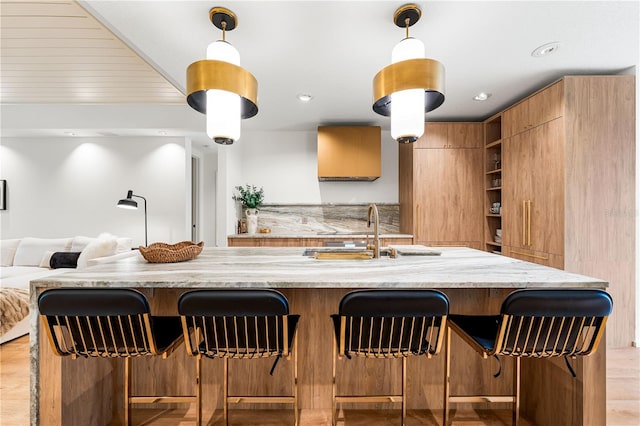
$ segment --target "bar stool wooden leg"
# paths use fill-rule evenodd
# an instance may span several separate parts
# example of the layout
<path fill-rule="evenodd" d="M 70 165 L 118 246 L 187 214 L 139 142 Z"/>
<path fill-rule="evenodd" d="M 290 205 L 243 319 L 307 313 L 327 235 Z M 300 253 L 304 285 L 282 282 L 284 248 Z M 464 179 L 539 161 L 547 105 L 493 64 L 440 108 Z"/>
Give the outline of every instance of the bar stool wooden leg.
<path fill-rule="evenodd" d="M 405 426 L 406 424 L 406 371 L 407 357 L 403 357 L 402 360 L 402 398 L 401 402 L 402 406 L 402 425 Z"/>
<path fill-rule="evenodd" d="M 126 357 L 124 360 L 124 422 L 124 426 L 131 426 L 130 407 L 130 403 L 131 373 L 131 369 L 130 358 Z"/>
<path fill-rule="evenodd" d="M 294 416 L 295 426 L 299 426 L 299 417 L 298 394 L 298 368 L 297 359 L 298 347 L 297 332 L 294 338 L 293 363 L 293 372 L 294 378 L 293 382 L 294 390 Z"/>
<path fill-rule="evenodd" d="M 451 330 L 447 327 L 444 349 L 445 364 L 444 375 L 444 390 L 443 413 L 443 426 L 447 426 L 448 424 L 449 405 L 450 391 L 450 354 L 451 334 Z"/>
<path fill-rule="evenodd" d="M 224 372 L 223 373 L 224 377 L 223 390 L 223 414 L 225 425 L 228 426 L 228 369 L 228 358 L 224 357 L 223 360 L 223 368 Z"/>
<path fill-rule="evenodd" d="M 521 357 L 515 357 L 513 385 L 514 402 L 513 403 L 513 425 L 517 426 L 519 421 L 520 396 L 521 368 Z"/>
<path fill-rule="evenodd" d="M 196 360 L 196 422 L 197 426 L 202 426 L 202 403 L 201 398 L 202 392 L 201 369 L 201 355 L 197 355 Z"/>
<path fill-rule="evenodd" d="M 336 344 L 335 339 L 331 339 L 333 340 L 333 344 L 332 377 L 332 409 L 331 422 L 332 426 L 336 426 L 336 414 L 337 416 L 336 410 L 337 406 L 336 401 L 336 359 L 338 355 L 337 352 L 337 348 Z"/>

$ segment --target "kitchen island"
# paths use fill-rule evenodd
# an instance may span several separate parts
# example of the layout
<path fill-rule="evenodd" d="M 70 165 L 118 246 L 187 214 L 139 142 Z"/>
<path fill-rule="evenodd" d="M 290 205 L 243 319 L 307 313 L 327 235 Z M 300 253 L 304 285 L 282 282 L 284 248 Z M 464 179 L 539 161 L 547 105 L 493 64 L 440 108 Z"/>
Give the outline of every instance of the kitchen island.
<path fill-rule="evenodd" d="M 194 261 L 171 264 L 149 264 L 139 256 L 118 263 L 98 266 L 31 282 L 31 310 L 37 312 L 37 297 L 44 289 L 59 287 L 122 287 L 139 289 L 148 297 L 154 315 L 176 315 L 178 295 L 190 289 L 207 288 L 275 288 L 284 293 L 290 301 L 292 313 L 301 314 L 298 338 L 300 409 L 330 410 L 331 404 L 332 325 L 328 315 L 336 312 L 342 296 L 353 289 L 370 288 L 437 288 L 450 298 L 451 314 L 496 314 L 505 296 L 514 289 L 543 287 L 552 288 L 607 288 L 604 281 L 466 248 L 440 248 L 441 256 L 404 256 L 366 260 L 318 260 L 303 255 L 301 248 L 208 248 Z M 103 359 L 74 360 L 53 356 L 37 315 L 32 315 L 31 365 L 32 377 L 31 424 L 110 424 L 122 415 L 122 361 Z M 588 425 L 605 425 L 605 339 L 594 355 L 572 361 L 578 378 L 571 377 L 562 360 L 524 360 L 522 382 L 522 415 L 537 424 Z M 494 360 L 484 360 L 454 336 L 452 343 L 452 391 L 457 394 L 481 392 L 500 394 L 511 391 L 512 363 L 504 359 L 501 377 L 493 379 L 492 374 L 498 368 Z M 136 393 L 167 391 L 174 394 L 189 394 L 193 392 L 194 361 L 181 349 L 166 360 L 142 359 L 134 363 L 133 386 Z M 410 357 L 408 364 L 408 409 L 432 409 L 434 418 L 439 419 L 442 405 L 444 357 Z M 245 363 L 241 360 L 230 363 L 231 392 L 276 393 L 289 389 L 288 362 L 280 362 L 273 378 L 268 375 L 271 360 Z M 374 367 L 375 373 L 364 374 L 353 365 L 344 371 L 338 366 L 339 385 L 355 392 L 394 392 L 400 385 L 400 361 L 354 359 L 347 362 Z M 207 359 L 203 363 L 203 399 L 206 419 L 213 409 L 221 407 L 222 362 Z M 371 404 L 370 408 L 393 408 L 387 404 Z"/>

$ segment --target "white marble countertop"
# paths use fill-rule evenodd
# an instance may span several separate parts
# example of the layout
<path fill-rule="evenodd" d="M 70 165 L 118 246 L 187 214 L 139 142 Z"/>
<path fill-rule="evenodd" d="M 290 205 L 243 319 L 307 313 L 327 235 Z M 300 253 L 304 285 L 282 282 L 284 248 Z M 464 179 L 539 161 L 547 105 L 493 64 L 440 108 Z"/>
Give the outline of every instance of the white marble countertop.
<path fill-rule="evenodd" d="M 274 233 L 236 234 L 228 235 L 228 238 L 282 238 L 305 239 L 321 239 L 325 238 L 332 239 L 342 239 L 346 240 L 355 239 L 365 239 L 372 236 L 372 233 L 361 232 L 345 233 L 341 233 L 306 233 L 290 234 Z M 385 234 L 380 234 L 378 238 L 413 238 L 413 235 L 409 234 L 391 234 L 387 233 Z"/>
<path fill-rule="evenodd" d="M 32 303 L 37 290 L 46 287 L 80 286 L 85 287 L 194 288 L 213 287 L 330 288 L 515 288 L 542 287 L 588 287 L 605 288 L 608 284 L 604 281 L 473 249 L 452 247 L 437 248 L 443 253 L 439 256 L 405 256 L 365 260 L 319 260 L 302 255 L 303 248 L 248 247 L 220 248 L 204 248 L 199 257 L 187 262 L 164 264 L 150 264 L 139 255 L 114 263 L 95 266 L 84 270 L 74 270 L 52 277 L 31 281 Z"/>

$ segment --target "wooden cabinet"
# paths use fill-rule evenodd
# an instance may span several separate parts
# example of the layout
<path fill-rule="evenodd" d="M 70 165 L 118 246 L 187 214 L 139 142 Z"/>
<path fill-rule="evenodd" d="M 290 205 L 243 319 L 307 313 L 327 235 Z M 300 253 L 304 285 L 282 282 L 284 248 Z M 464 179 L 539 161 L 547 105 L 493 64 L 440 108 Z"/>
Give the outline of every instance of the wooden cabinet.
<path fill-rule="evenodd" d="M 482 127 L 479 123 L 457 122 L 429 122 L 425 124 L 425 133 L 413 144 L 417 149 L 424 148 L 480 148 L 482 144 Z"/>
<path fill-rule="evenodd" d="M 500 143 L 502 158 L 502 254 L 511 257 L 603 279 L 610 283 L 609 291 L 616 302 L 616 308 L 607 325 L 607 341 L 613 347 L 630 345 L 635 335 L 635 238 L 635 84 L 633 76 L 571 76 L 549 86 L 502 113 L 502 138 Z M 485 229 L 485 236 L 492 231 Z M 485 220 L 486 229 L 490 221 Z"/>
<path fill-rule="evenodd" d="M 503 137 L 508 137 L 531 129 L 541 124 L 562 116 L 563 112 L 563 87 L 562 82 L 558 82 L 542 90 L 504 111 L 503 118 Z"/>
<path fill-rule="evenodd" d="M 319 180 L 342 180 L 346 179 L 361 180 L 374 180 L 381 176 L 381 128 L 377 126 L 319 126 L 317 138 L 318 174 Z"/>
<path fill-rule="evenodd" d="M 507 231 L 504 237 L 504 245 L 541 252 L 562 255 L 564 251 L 564 133 L 563 120 L 559 118 L 507 139 L 504 143 L 504 173 L 503 218 Z"/>
<path fill-rule="evenodd" d="M 506 256 L 525 261 L 551 267 L 559 269 L 563 269 L 564 265 L 564 259 L 562 255 L 552 254 L 545 252 L 536 251 L 528 249 L 523 249 L 511 247 L 504 245 L 501 253 Z"/>
<path fill-rule="evenodd" d="M 401 232 L 414 234 L 415 244 L 480 247 L 482 240 L 482 199 L 481 192 L 483 179 L 482 160 L 482 123 L 427 123 L 424 136 L 416 144 L 401 145 L 399 154 L 400 222 Z M 436 141 L 429 141 L 432 136 Z"/>

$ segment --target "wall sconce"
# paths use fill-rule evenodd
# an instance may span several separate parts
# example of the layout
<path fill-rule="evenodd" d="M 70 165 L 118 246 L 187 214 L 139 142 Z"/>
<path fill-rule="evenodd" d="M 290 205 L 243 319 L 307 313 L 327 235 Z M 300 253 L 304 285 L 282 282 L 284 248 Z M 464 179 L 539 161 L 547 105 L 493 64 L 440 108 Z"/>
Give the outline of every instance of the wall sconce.
<path fill-rule="evenodd" d="M 391 116 L 391 136 L 400 143 L 413 143 L 424 133 L 425 114 L 439 107 L 444 101 L 444 66 L 436 60 L 425 58 L 424 45 L 420 40 L 409 37 L 409 28 L 421 18 L 421 10 L 416 4 L 409 4 L 401 7 L 394 12 L 394 23 L 398 26 L 406 29 L 406 37 L 396 45 L 392 52 L 392 64 L 384 68 L 374 77 L 373 84 L 374 97 L 373 110 L 377 113 L 384 116 Z"/>
<path fill-rule="evenodd" d="M 144 213 L 145 235 L 145 247 L 148 246 L 147 231 L 147 202 L 145 197 L 133 194 L 132 190 L 129 190 L 125 199 L 118 200 L 117 206 L 121 208 L 128 209 L 138 209 L 138 203 L 132 197 L 141 198 L 144 202 Z"/>
<path fill-rule="evenodd" d="M 240 54 L 231 44 L 226 41 L 226 31 L 230 31 L 237 27 L 237 16 L 227 8 L 215 7 L 209 11 L 209 17 L 214 26 L 222 30 L 222 40 L 218 40 L 210 44 L 207 49 L 207 59 L 192 63 L 187 69 L 187 102 L 193 109 L 206 114 L 207 130 L 207 135 L 218 144 L 229 145 L 240 138 L 240 120 L 254 116 L 258 113 L 257 100 L 257 81 L 255 77 L 240 66 Z"/>

